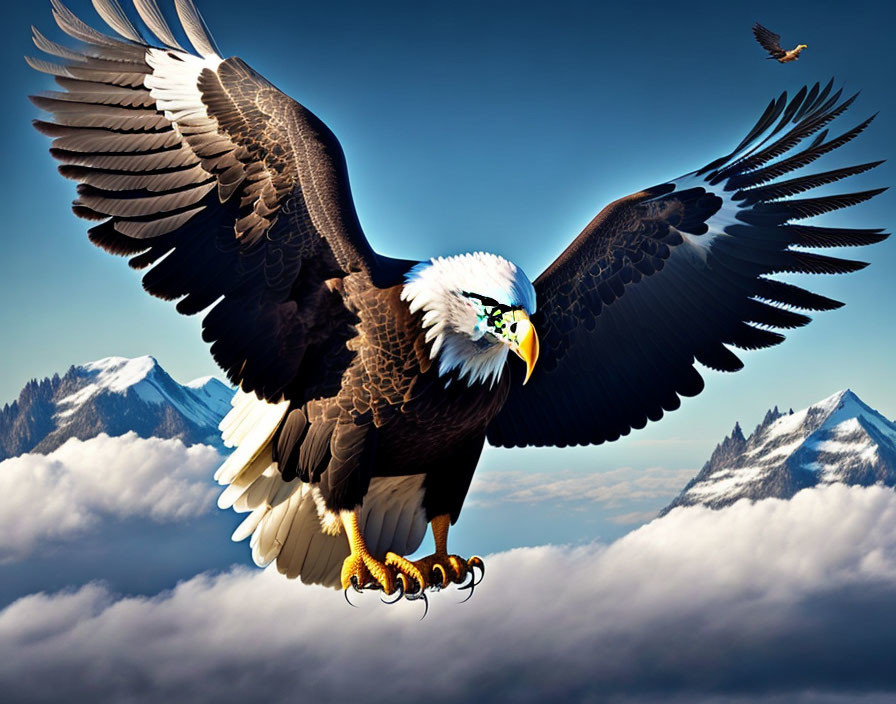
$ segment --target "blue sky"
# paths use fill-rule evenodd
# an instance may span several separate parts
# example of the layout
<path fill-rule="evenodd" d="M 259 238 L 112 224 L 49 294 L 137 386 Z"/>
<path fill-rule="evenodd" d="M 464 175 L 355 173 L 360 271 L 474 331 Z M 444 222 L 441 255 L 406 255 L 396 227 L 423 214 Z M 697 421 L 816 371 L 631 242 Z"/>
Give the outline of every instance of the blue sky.
<path fill-rule="evenodd" d="M 881 114 L 866 135 L 823 161 L 824 168 L 892 157 L 896 120 L 890 31 L 896 11 L 883 2 L 854 2 L 818 6 L 814 3 L 640 3 L 638 11 L 584 2 L 521 3 L 337 2 L 322 4 L 257 0 L 249 13 L 236 2 L 205 3 L 205 16 L 224 55 L 237 54 L 331 125 L 345 147 L 359 216 L 374 247 L 387 254 L 419 258 L 484 248 L 506 255 L 535 277 L 599 209 L 617 197 L 684 173 L 727 151 L 742 137 L 772 95 L 832 76 L 862 97 L 834 129 L 845 130 L 875 111 Z M 69 213 L 74 185 L 58 176 L 45 139 L 29 126 L 38 112 L 24 96 L 52 86 L 49 78 L 31 71 L 20 58 L 31 50 L 28 27 L 32 22 L 59 40 L 46 3 L 20 3 L 8 9 L 2 29 L 7 102 L 2 119 L 7 219 L 0 270 L 5 303 L 0 312 L 2 334 L 0 400 L 12 400 L 27 378 L 44 376 L 72 364 L 109 355 L 153 354 L 181 381 L 216 371 L 199 333 L 199 319 L 178 317 L 170 305 L 144 295 L 136 272 L 87 243 L 86 224 Z M 607 447 L 561 451 L 486 452 L 484 467 L 496 469 L 538 468 L 547 462 L 575 472 L 629 467 L 697 467 L 737 419 L 751 427 L 771 404 L 802 407 L 847 385 L 887 416 L 896 416 L 896 375 L 891 373 L 895 336 L 892 318 L 896 240 L 847 254 L 874 262 L 868 270 L 846 277 L 810 280 L 813 290 L 847 301 L 847 308 L 823 315 L 778 348 L 746 355 L 747 369 L 735 375 L 708 374 L 708 390 L 661 423 Z M 809 44 L 800 62 L 785 66 L 764 59 L 749 30 L 758 19 L 783 35 L 785 44 Z M 895 194 L 888 192 L 868 204 L 826 217 L 828 224 L 892 227 Z M 845 186 L 856 190 L 893 183 L 893 166 L 888 163 Z M 88 0 L 72 0 L 69 5 L 87 19 L 95 16 Z"/>
<path fill-rule="evenodd" d="M 220 459 L 211 450 L 131 436 L 75 441 L 49 456 L 26 456 L 4 462 L 0 542 L 0 681 L 10 701 L 116 701 L 286 700 L 308 687 L 319 701 L 344 700 L 346 687 L 369 698 L 419 695 L 434 701 L 571 699 L 623 702 L 812 702 L 893 701 L 893 601 L 896 596 L 896 495 L 888 489 L 834 486 L 801 493 L 791 501 L 742 502 L 722 512 L 696 508 L 676 512 L 629 533 L 676 493 L 738 419 L 748 433 L 771 405 L 802 408 L 847 386 L 889 418 L 896 417 L 894 240 L 843 255 L 874 262 L 859 274 L 836 278 L 789 278 L 848 304 L 794 333 L 778 348 L 744 355 L 747 369 L 733 375 L 707 374 L 707 391 L 661 422 L 611 445 L 591 448 L 487 450 L 451 546 L 460 554 L 491 553 L 488 581 L 464 608 L 453 590 L 433 598 L 431 617 L 419 624 L 419 603 L 385 608 L 369 593 L 355 612 L 334 592 L 303 586 L 246 566 L 249 549 L 227 541 L 238 516 L 215 510 L 210 475 Z M 343 142 L 361 222 L 377 251 L 412 259 L 484 248 L 510 257 L 534 278 L 605 204 L 621 196 L 683 174 L 731 150 L 774 95 L 832 77 L 862 97 L 832 128 L 841 133 L 879 110 L 878 120 L 861 138 L 814 166 L 817 170 L 893 157 L 896 105 L 891 35 L 896 6 L 878 2 L 640 2 L 636 8 L 592 2 L 332 2 L 207 0 L 200 5 L 224 55 L 236 54 L 326 121 Z M 0 31 L 7 100 L 0 118 L 6 224 L 1 236 L 0 403 L 13 399 L 25 381 L 108 355 L 153 355 L 179 381 L 217 372 L 199 335 L 199 319 L 178 317 L 170 304 L 147 297 L 125 262 L 94 248 L 69 208 L 75 186 L 57 175 L 45 140 L 29 124 L 39 113 L 24 97 L 53 84 L 24 65 L 32 22 L 58 40 L 46 1 L 7 7 Z M 830 225 L 893 228 L 894 192 L 824 219 Z M 766 61 L 749 30 L 756 19 L 809 50 L 792 66 Z M 891 162 L 841 187 L 858 190 L 896 183 Z M 165 511 L 154 510 L 148 491 L 176 475 Z M 69 0 L 76 13 L 95 23 L 89 0 Z"/>

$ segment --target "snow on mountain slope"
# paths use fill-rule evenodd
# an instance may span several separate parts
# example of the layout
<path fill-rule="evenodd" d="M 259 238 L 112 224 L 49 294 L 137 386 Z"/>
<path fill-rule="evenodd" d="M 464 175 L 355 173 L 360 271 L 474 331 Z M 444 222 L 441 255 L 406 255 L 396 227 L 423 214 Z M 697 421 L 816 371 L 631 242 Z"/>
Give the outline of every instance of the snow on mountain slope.
<path fill-rule="evenodd" d="M 31 451 L 50 452 L 72 437 L 86 439 L 104 433 L 115 436 L 132 431 L 143 437 L 179 438 L 189 444 L 202 442 L 222 447 L 217 425 L 229 409 L 233 390 L 214 377 L 203 377 L 183 386 L 172 379 L 152 356 L 144 356 L 136 358 L 110 357 L 71 367 L 64 375 L 27 383 L 17 401 L 0 409 L 0 459 Z"/>
<path fill-rule="evenodd" d="M 204 405 L 208 407 L 219 420 L 228 413 L 231 407 L 231 401 L 235 391 L 214 376 L 205 376 L 182 385 L 191 391 Z"/>
<path fill-rule="evenodd" d="M 57 418 L 62 419 L 74 416 L 87 400 L 99 393 L 133 394 L 144 403 L 157 405 L 170 404 L 182 415 L 200 426 L 216 426 L 222 416 L 222 399 L 226 398 L 227 409 L 233 392 L 221 382 L 210 377 L 200 380 L 196 387 L 178 384 L 164 370 L 153 357 L 147 355 L 137 358 L 109 357 L 72 368 L 83 381 L 81 388 L 57 402 Z"/>
<path fill-rule="evenodd" d="M 803 488 L 837 482 L 859 485 L 884 484 L 896 487 L 896 425 L 868 406 L 847 388 L 801 411 L 783 414 L 776 408 L 768 413 L 749 438 L 745 438 L 739 426 L 718 446 L 707 464 L 663 513 L 677 506 L 703 504 L 716 508 L 731 504 L 742 498 L 757 499 L 773 497 L 789 498 Z"/>

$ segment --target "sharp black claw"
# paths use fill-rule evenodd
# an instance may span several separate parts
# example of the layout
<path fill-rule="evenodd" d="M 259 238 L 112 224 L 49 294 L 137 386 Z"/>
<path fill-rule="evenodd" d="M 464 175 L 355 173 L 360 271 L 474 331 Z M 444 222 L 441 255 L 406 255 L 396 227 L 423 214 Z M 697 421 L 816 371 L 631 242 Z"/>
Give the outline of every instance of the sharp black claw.
<path fill-rule="evenodd" d="M 457 588 L 460 590 L 469 590 L 470 593 L 467 596 L 467 597 L 460 602 L 461 604 L 467 602 L 473 595 L 475 587 L 478 583 L 474 581 L 471 574 L 471 579 L 468 584 Z"/>
<path fill-rule="evenodd" d="M 344 591 L 344 597 L 346 601 L 350 606 L 354 608 L 358 608 L 356 605 L 351 602 L 348 596 L 348 593 L 349 587 L 346 587 Z"/>
<path fill-rule="evenodd" d="M 405 595 L 403 584 L 401 580 L 396 580 L 396 591 L 398 592 L 398 596 L 394 600 L 390 601 L 385 600 L 381 596 L 381 600 L 384 604 L 391 605 L 396 603 L 402 599 Z"/>
<path fill-rule="evenodd" d="M 353 590 L 357 593 L 362 593 L 362 588 L 360 588 L 358 579 L 357 575 L 353 575 L 350 579 L 350 583 Z"/>
<path fill-rule="evenodd" d="M 470 563 L 469 567 L 475 581 L 475 585 L 479 584 L 483 581 L 485 573 L 485 565 L 481 558 L 474 557 L 469 560 L 469 564 Z M 480 571 L 480 575 L 478 580 L 475 580 L 475 570 L 478 568 Z"/>
<path fill-rule="evenodd" d="M 421 590 L 419 593 L 411 594 L 406 595 L 406 599 L 410 601 L 423 600 L 425 606 L 424 613 L 421 617 L 421 621 L 425 618 L 428 613 L 428 598 L 425 591 Z"/>
<path fill-rule="evenodd" d="M 476 587 L 484 580 L 485 568 L 484 563 L 481 558 L 474 556 L 469 559 L 467 563 L 469 579 L 466 583 L 458 587 L 458 591 L 469 590 L 469 595 L 459 603 L 464 603 L 469 600 L 472 596 Z M 477 568 L 480 573 L 478 579 L 476 572 Z"/>

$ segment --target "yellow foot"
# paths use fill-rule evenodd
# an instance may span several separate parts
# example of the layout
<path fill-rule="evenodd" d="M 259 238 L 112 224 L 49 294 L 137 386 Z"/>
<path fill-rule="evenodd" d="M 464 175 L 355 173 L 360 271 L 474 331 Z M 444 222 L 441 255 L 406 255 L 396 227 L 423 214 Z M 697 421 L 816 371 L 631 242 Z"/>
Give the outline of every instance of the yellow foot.
<path fill-rule="evenodd" d="M 365 550 L 352 553 L 344 561 L 341 574 L 341 581 L 344 590 L 353 587 L 361 589 L 372 582 L 377 583 L 386 594 L 392 594 L 395 590 L 395 580 L 391 570 L 374 558 Z"/>
<path fill-rule="evenodd" d="M 481 558 L 473 556 L 468 561 L 456 555 L 450 555 L 446 553 L 436 553 L 412 562 L 390 551 L 386 556 L 385 564 L 395 568 L 397 573 L 396 578 L 402 581 L 402 586 L 406 592 L 412 593 L 429 588 L 446 588 L 450 582 L 462 584 L 475 567 L 484 572 L 484 564 Z"/>

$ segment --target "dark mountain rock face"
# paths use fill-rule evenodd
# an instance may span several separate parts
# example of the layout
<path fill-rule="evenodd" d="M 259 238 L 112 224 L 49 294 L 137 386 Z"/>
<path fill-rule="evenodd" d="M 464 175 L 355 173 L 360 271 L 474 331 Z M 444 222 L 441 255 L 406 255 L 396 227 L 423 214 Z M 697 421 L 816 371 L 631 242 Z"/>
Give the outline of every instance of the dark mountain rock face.
<path fill-rule="evenodd" d="M 70 438 L 86 439 L 102 433 L 115 436 L 134 430 L 140 437 L 178 438 L 189 444 L 204 443 L 222 447 L 217 425 L 229 409 L 233 390 L 218 380 L 210 377 L 182 385 L 173 380 L 152 356 L 132 359 L 114 357 L 72 367 L 63 375 L 27 383 L 17 400 L 0 409 L 0 460 L 28 452 L 49 453 Z"/>
<path fill-rule="evenodd" d="M 721 508 L 742 499 L 789 498 L 802 489 L 834 482 L 865 486 L 879 483 L 896 487 L 896 425 L 865 404 L 851 390 L 844 390 L 799 412 L 782 413 L 777 408 L 770 410 L 749 437 L 745 438 L 739 426 L 717 446 L 710 459 L 673 502 L 662 511 L 661 516 L 677 506 L 700 505 Z"/>
<path fill-rule="evenodd" d="M 56 428 L 53 416 L 55 409 L 54 398 L 62 381 L 58 375 L 40 381 L 32 380 L 27 383 L 20 393 L 19 398 L 11 404 L 5 405 L 0 411 L 0 459 L 18 455 L 29 451 Z"/>

